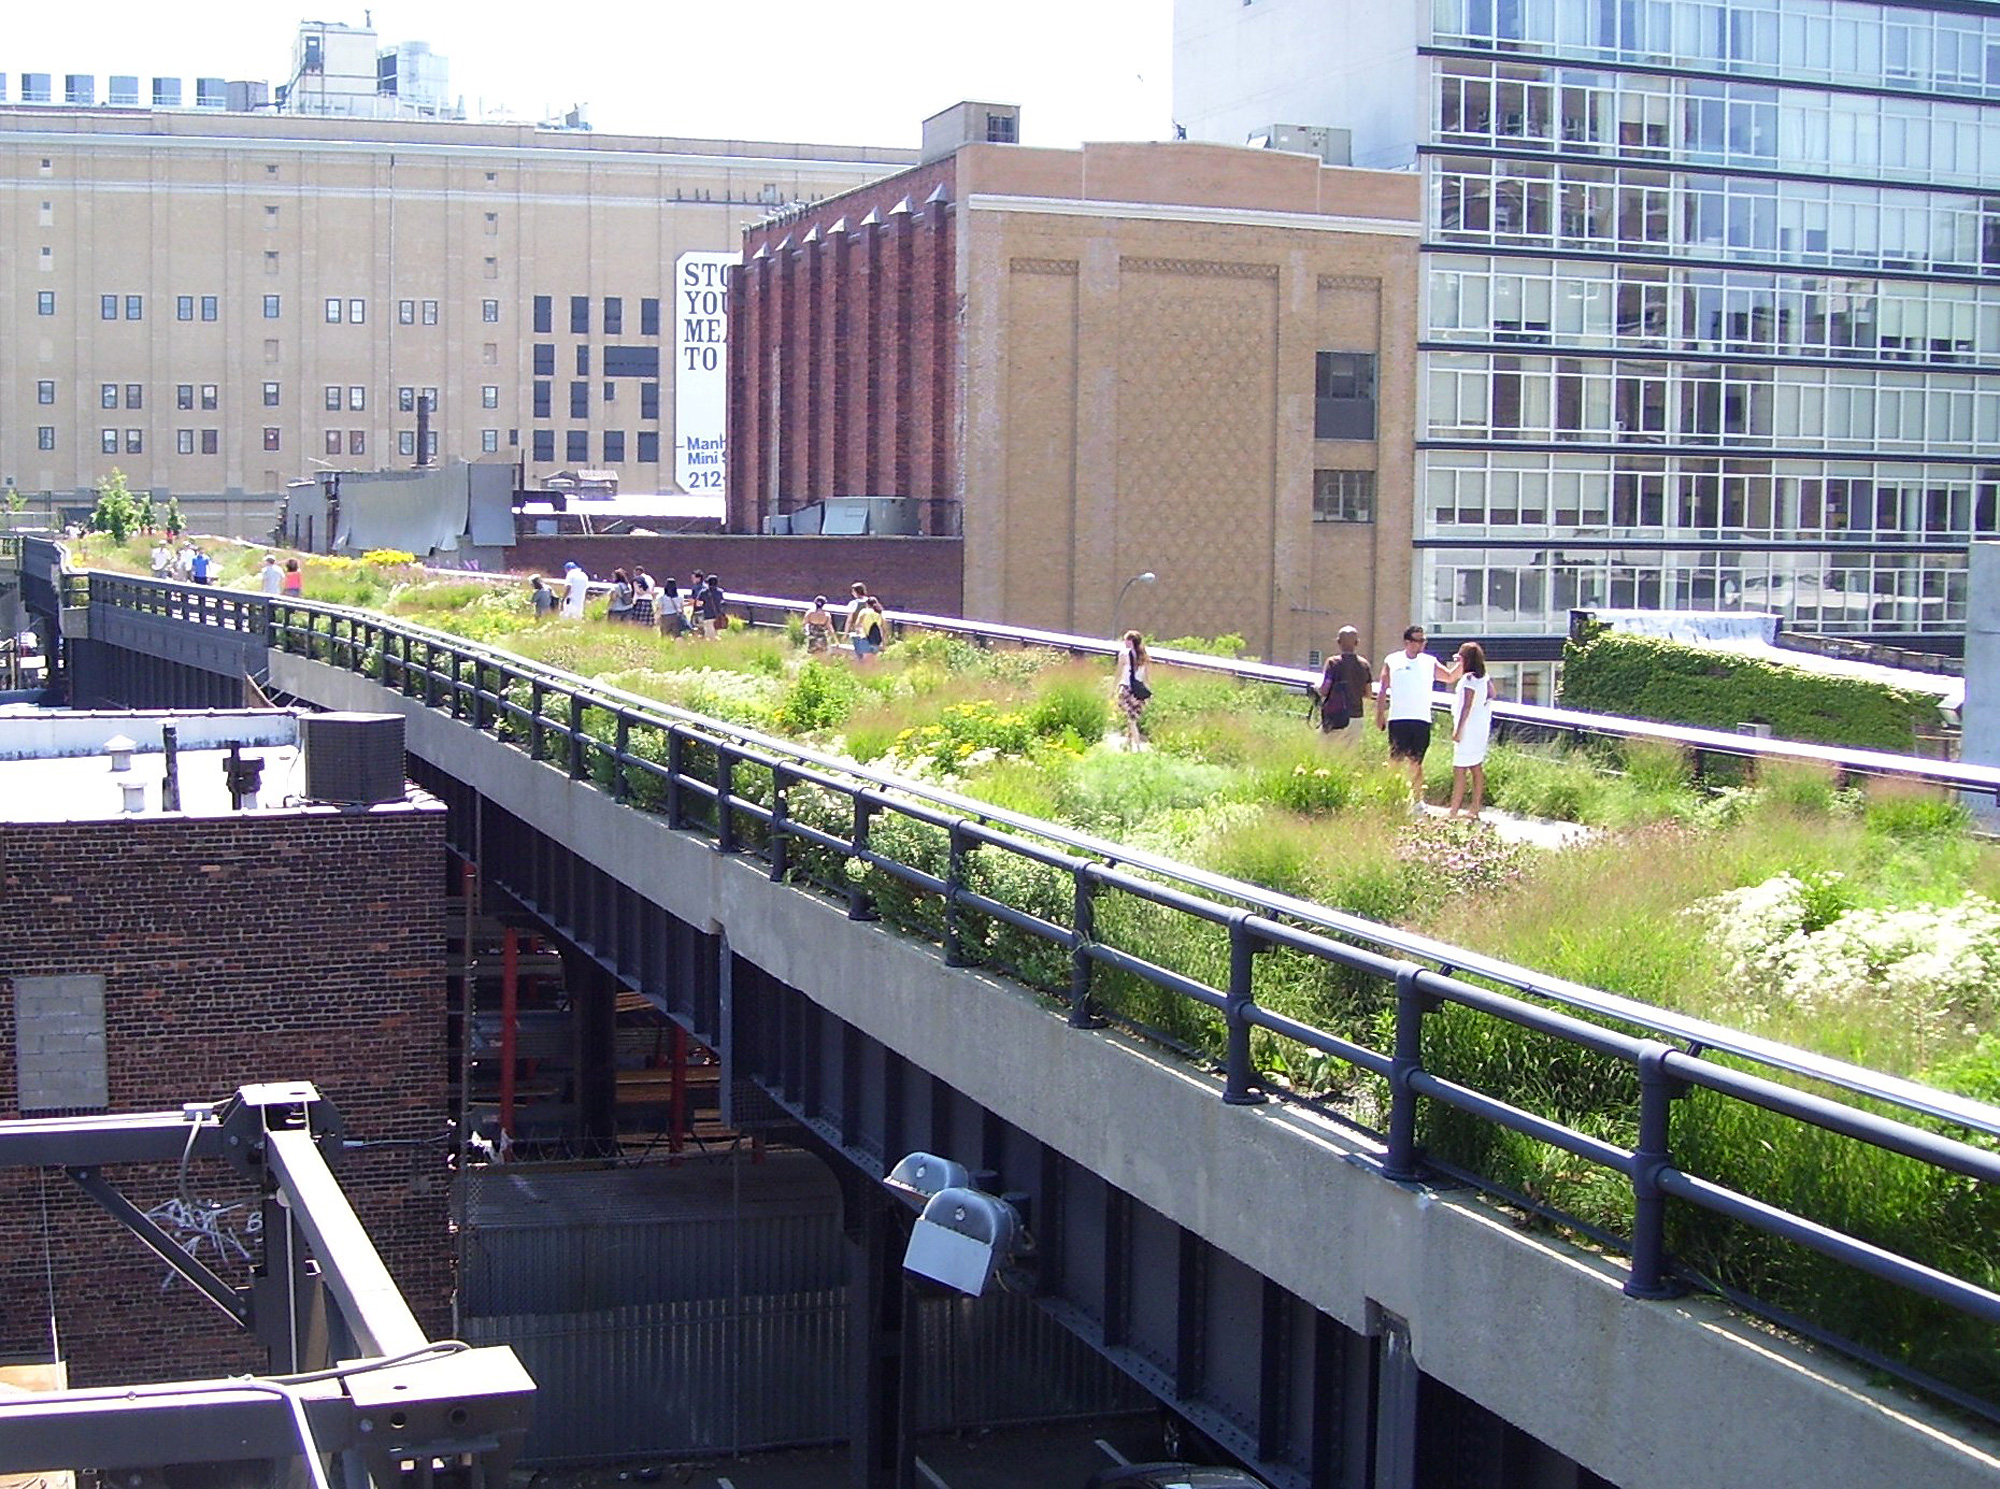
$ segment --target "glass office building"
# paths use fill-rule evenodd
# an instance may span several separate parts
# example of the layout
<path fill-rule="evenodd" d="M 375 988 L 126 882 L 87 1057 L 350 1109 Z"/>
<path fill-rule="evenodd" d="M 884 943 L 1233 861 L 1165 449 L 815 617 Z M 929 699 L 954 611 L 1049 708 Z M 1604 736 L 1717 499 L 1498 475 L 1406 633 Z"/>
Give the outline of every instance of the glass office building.
<path fill-rule="evenodd" d="M 2000 5 L 1786 0 L 1349 0 L 1275 0 L 1261 18 L 1242 0 L 1180 0 L 1176 65 L 1191 66 L 1190 34 L 1210 33 L 1205 53 L 1226 58 L 1191 89 L 1204 138 L 1229 138 L 1247 107 L 1318 108 L 1308 121 L 1356 128 L 1356 164 L 1410 167 L 1426 176 L 1416 590 L 1418 613 L 1436 633 L 1492 638 L 1500 655 L 1552 657 L 1573 606 L 1774 609 L 1794 628 L 1955 649 L 1965 628 L 1967 541 L 2000 532 Z M 1274 89 L 1261 28 L 1292 28 L 1299 81 Z M 1409 70 L 1410 106 L 1381 105 L 1384 60 Z M 1240 48 L 1217 52 L 1214 27 L 1235 23 Z"/>

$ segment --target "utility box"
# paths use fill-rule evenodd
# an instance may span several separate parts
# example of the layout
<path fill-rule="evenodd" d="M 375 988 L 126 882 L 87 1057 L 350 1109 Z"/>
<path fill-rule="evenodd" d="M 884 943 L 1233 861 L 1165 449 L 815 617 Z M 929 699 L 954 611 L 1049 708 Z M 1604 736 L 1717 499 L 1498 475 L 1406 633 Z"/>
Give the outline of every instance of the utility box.
<path fill-rule="evenodd" d="M 309 799 L 343 805 L 377 805 L 406 799 L 404 746 L 405 720 L 400 714 L 326 713 L 301 715 L 299 727 L 304 764 L 305 794 Z"/>

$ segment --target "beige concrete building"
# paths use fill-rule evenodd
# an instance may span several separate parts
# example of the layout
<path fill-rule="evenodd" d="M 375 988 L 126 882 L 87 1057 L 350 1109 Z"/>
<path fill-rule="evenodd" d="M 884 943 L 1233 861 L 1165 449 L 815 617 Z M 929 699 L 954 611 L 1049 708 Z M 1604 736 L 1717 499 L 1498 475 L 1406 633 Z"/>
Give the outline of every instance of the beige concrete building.
<path fill-rule="evenodd" d="M 323 469 L 409 465 L 417 460 L 419 403 L 432 397 L 435 456 L 523 462 L 529 481 L 567 467 L 610 468 L 629 493 L 673 488 L 675 262 L 689 251 L 733 252 L 745 227 L 785 204 L 822 198 L 909 163 L 912 151 L 624 136 L 516 125 L 18 104 L 0 107 L 0 477 L 27 493 L 80 494 L 118 467 L 136 488 L 187 496 L 270 495 Z"/>
<path fill-rule="evenodd" d="M 964 614 L 1087 633 L 1109 633 L 1118 594 L 1135 574 L 1158 575 L 1128 592 L 1116 619 L 1157 637 L 1242 632 L 1255 654 L 1296 664 L 1332 647 L 1338 625 L 1352 621 L 1375 656 L 1410 622 L 1419 182 L 1413 175 L 1328 167 L 1314 156 L 1199 144 L 1091 145 L 1069 152 L 980 142 L 749 233 L 732 311 L 730 524 L 812 530 L 812 506 L 850 496 L 915 498 L 929 530 L 962 531 Z M 878 340 L 890 352 L 868 364 L 854 348 Z"/>

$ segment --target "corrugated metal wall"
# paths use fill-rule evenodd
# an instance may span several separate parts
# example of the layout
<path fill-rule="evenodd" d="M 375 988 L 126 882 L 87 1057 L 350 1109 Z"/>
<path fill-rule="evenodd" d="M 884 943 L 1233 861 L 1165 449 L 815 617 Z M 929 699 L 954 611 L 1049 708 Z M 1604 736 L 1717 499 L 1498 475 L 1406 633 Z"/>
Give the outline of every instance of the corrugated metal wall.
<path fill-rule="evenodd" d="M 838 1186 L 823 1164 L 806 1153 L 774 1152 L 761 1164 L 739 1157 L 619 1170 L 516 1167 L 476 1170 L 465 1178 L 460 1286 L 462 1336 L 470 1342 L 513 1345 L 538 1384 L 537 1404 L 523 1462 L 542 1464 L 648 1456 L 697 1456 L 838 1441 L 846 1436 L 847 1259 Z M 971 1428 L 1136 1408 L 1149 1398 L 1027 1298 L 1000 1294 L 979 1300 L 927 1299 L 920 1305 L 918 1395 L 912 1411 L 919 1431 Z"/>

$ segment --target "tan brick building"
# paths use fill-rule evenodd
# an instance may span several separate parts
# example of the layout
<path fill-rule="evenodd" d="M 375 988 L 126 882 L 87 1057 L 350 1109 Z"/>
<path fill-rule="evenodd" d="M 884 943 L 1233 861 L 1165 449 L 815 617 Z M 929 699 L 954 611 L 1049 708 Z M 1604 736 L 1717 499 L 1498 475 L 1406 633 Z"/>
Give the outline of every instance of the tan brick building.
<path fill-rule="evenodd" d="M 1074 152 L 979 143 L 747 233 L 732 309 L 730 523 L 739 532 L 832 497 L 924 498 L 924 531 L 957 525 L 964 535 L 963 613 L 1023 624 L 1105 633 L 1123 582 L 1144 571 L 1159 578 L 1129 591 L 1118 619 L 1160 637 L 1240 631 L 1259 655 L 1301 663 L 1350 619 L 1377 652 L 1410 620 L 1418 180 L 1405 174 L 1331 168 L 1310 156 L 1198 144 L 1088 145 Z"/>
<path fill-rule="evenodd" d="M 911 151 L 610 135 L 530 126 L 164 109 L 0 106 L 0 474 L 24 492 L 66 496 L 92 488 L 114 467 L 161 495 L 271 494 L 324 467 L 367 470 L 415 463 L 418 402 L 433 395 L 436 457 L 524 461 L 529 479 L 578 465 L 613 469 L 628 492 L 671 489 L 673 472 L 675 263 L 682 252 L 734 250 L 745 227 L 783 204 L 820 198 L 910 163 Z"/>

